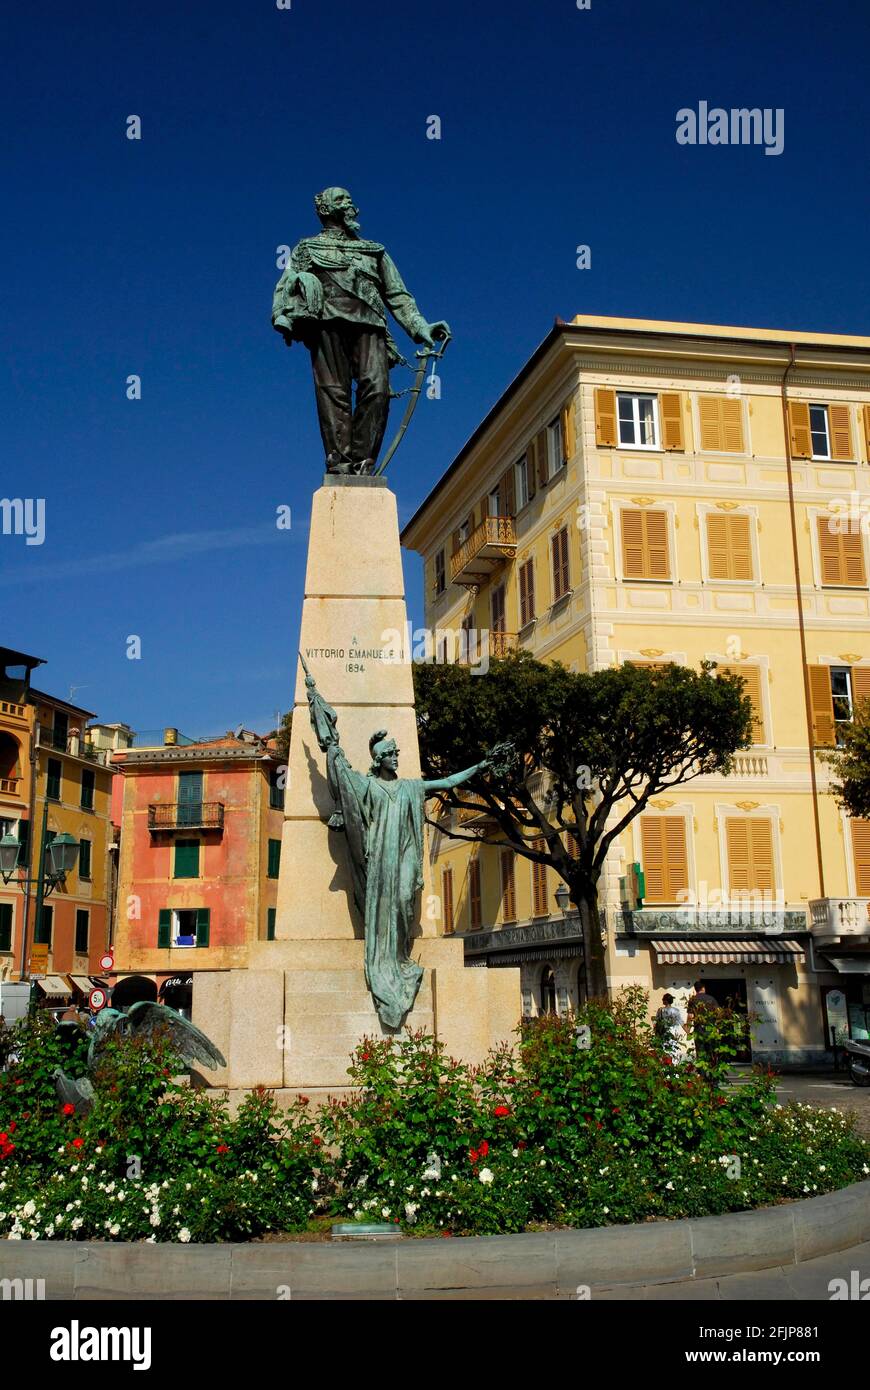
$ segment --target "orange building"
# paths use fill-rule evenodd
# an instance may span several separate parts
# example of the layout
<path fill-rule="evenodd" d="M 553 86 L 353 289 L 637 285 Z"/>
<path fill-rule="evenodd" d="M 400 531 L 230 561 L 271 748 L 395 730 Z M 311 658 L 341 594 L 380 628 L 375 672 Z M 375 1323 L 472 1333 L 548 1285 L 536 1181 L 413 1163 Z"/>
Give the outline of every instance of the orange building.
<path fill-rule="evenodd" d="M 156 997 L 181 1010 L 189 1008 L 193 971 L 246 967 L 249 944 L 274 935 L 284 796 L 284 759 L 277 746 L 246 730 L 208 741 L 192 742 L 167 729 L 162 747 L 133 747 L 113 754 L 113 767 L 124 775 L 114 966 L 120 977 L 112 1001 L 130 1002 L 133 997 Z"/>
<path fill-rule="evenodd" d="M 93 713 L 31 687 L 31 673 L 43 660 L 8 648 L 0 648 L 0 834 L 17 838 L 21 847 L 18 865 L 6 885 L 0 879 L 0 970 L 4 979 L 39 977 L 42 994 L 52 1003 L 87 994 L 106 943 L 109 871 L 111 771 L 105 754 L 88 742 L 86 726 Z M 36 922 L 36 883 L 44 822 L 48 842 L 64 831 L 78 842 L 77 862 L 65 881 L 45 897 L 40 922 Z"/>

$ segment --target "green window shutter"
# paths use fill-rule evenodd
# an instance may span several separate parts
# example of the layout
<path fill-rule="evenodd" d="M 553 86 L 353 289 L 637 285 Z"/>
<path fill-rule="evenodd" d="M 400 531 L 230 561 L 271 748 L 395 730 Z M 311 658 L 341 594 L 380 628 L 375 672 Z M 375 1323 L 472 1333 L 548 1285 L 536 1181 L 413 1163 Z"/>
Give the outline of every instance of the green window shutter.
<path fill-rule="evenodd" d="M 177 878 L 199 878 L 199 857 L 200 845 L 198 840 L 180 840 L 175 843 L 174 869 L 173 876 Z"/>
<path fill-rule="evenodd" d="M 270 773 L 270 796 L 269 803 L 271 809 L 284 809 L 285 799 L 285 790 L 280 784 L 281 773 L 286 774 L 286 767 L 272 769 Z"/>
<path fill-rule="evenodd" d="M 95 773 L 89 769 L 83 769 L 81 780 L 81 799 L 80 804 L 83 809 L 93 809 L 94 803 Z"/>
<path fill-rule="evenodd" d="M 50 946 L 51 942 L 53 919 L 53 906 L 45 904 L 43 904 L 41 917 L 37 925 L 34 936 L 34 944 L 45 944 Z"/>
<path fill-rule="evenodd" d="M 80 954 L 87 954 L 88 948 L 89 922 L 89 912 L 85 909 L 77 909 L 75 923 L 75 953 Z"/>
<path fill-rule="evenodd" d="M 204 908 L 198 908 L 196 918 L 196 947 L 209 947 L 210 923 L 210 909 Z"/>
<path fill-rule="evenodd" d="M 171 943 L 171 909 L 160 909 L 159 914 L 158 935 L 157 942 L 158 948 L 168 948 Z"/>
<path fill-rule="evenodd" d="M 78 871 L 80 879 L 89 880 L 91 877 L 91 841 L 83 838 L 79 843 L 80 849 Z"/>
<path fill-rule="evenodd" d="M 281 841 L 276 839 L 270 839 L 268 842 L 268 862 L 267 875 L 271 878 L 276 878 L 279 876 L 281 845 Z"/>
<path fill-rule="evenodd" d="M 271 941 L 275 940 L 276 916 L 276 908 L 269 908 L 267 911 L 267 940 Z"/>
<path fill-rule="evenodd" d="M 47 763 L 46 796 L 50 799 L 59 800 L 61 795 L 61 787 L 62 765 L 60 760 L 49 758 Z"/>
<path fill-rule="evenodd" d="M 29 866 L 30 862 L 30 824 L 29 820 L 21 819 L 18 825 L 18 837 L 21 848 L 19 858 L 19 866 Z"/>
<path fill-rule="evenodd" d="M 0 951 L 11 951 L 12 947 L 13 903 L 1 903 L 0 908 Z"/>

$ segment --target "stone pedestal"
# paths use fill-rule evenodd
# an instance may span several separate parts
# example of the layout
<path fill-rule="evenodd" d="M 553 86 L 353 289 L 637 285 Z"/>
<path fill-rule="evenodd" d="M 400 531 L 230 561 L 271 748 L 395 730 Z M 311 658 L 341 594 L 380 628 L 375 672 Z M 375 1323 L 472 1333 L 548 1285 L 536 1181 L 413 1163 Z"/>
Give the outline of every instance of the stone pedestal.
<path fill-rule="evenodd" d="M 365 982 L 363 926 L 353 902 L 345 835 L 329 830 L 325 822 L 333 808 L 326 778 L 325 760 L 311 731 L 301 663 L 297 669 L 276 920 L 276 940 L 254 945 L 247 971 L 200 972 L 195 976 L 193 1020 L 211 1036 L 227 1058 L 227 1066 L 209 1077 L 213 1084 L 236 1088 L 258 1084 L 310 1091 L 346 1087 L 350 1054 L 361 1037 L 385 1035 Z M 340 741 L 353 767 L 364 773 L 370 765 L 369 738 L 383 728 L 399 742 L 401 777 L 421 776 L 396 501 L 383 479 L 326 480 L 313 499 L 300 647 L 321 694 L 336 710 Z M 406 1026 L 436 1033 L 454 1056 L 479 1063 L 491 1046 L 510 1038 L 521 1013 L 519 971 L 464 968 L 462 940 L 440 936 L 442 923 L 426 854 L 419 932 L 413 953 L 424 967 L 424 978 Z"/>

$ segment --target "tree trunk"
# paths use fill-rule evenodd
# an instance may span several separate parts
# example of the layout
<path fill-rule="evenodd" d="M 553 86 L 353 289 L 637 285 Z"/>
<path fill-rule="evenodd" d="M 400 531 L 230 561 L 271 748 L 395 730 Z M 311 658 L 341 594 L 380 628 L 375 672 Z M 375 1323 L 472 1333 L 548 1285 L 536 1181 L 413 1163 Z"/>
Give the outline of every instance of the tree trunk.
<path fill-rule="evenodd" d="M 578 909 L 583 934 L 587 989 L 590 997 L 608 997 L 605 941 L 602 930 L 602 918 L 599 910 L 596 890 L 592 888 L 588 894 L 584 895 L 579 894 L 575 904 Z"/>

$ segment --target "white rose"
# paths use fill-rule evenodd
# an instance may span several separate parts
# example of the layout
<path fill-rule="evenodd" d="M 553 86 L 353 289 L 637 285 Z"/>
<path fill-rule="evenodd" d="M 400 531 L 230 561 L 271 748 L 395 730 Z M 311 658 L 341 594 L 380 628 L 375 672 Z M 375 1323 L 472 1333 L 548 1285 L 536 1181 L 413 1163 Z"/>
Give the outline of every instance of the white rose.
<path fill-rule="evenodd" d="M 488 1168 L 483 1168 L 479 1174 L 479 1181 L 487 1185 L 491 1184 L 493 1181 L 493 1172 Z"/>

